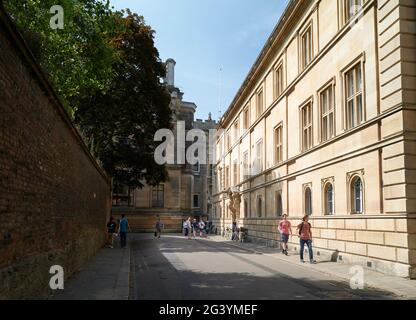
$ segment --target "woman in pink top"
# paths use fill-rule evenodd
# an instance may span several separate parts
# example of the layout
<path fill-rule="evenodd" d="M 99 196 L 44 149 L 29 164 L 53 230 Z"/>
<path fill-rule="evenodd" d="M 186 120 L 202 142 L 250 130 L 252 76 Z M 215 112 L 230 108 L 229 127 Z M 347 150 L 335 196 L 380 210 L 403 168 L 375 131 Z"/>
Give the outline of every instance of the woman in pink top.
<path fill-rule="evenodd" d="M 288 245 L 289 233 L 292 234 L 291 225 L 290 221 L 287 219 L 287 215 L 285 214 L 283 215 L 283 219 L 284 220 L 280 221 L 278 229 L 281 234 L 282 252 L 283 254 L 288 255 Z"/>
<path fill-rule="evenodd" d="M 297 226 L 298 231 L 299 229 L 300 241 L 300 259 L 303 264 L 304 262 L 303 256 L 304 252 L 304 247 L 306 243 L 307 246 L 309 255 L 310 263 L 315 263 L 317 262 L 313 259 L 312 240 L 312 236 L 311 225 L 308 221 L 310 216 L 306 215 L 302 218 L 302 223 Z"/>

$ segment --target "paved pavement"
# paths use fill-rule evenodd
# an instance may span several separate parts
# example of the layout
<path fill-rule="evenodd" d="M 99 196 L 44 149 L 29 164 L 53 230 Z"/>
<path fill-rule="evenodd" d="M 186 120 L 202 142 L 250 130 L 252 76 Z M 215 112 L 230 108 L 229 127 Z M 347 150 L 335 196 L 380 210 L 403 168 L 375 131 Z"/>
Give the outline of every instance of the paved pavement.
<path fill-rule="evenodd" d="M 162 239 L 153 239 L 153 234 L 129 234 L 129 249 L 102 249 L 84 268 L 65 283 L 65 289 L 52 298 L 65 300 L 80 299 L 112 299 L 123 300 L 127 299 L 148 300 L 222 300 L 303 299 L 319 300 L 326 299 L 416 299 L 416 281 L 387 276 L 370 270 L 365 270 L 365 286 L 363 290 L 352 290 L 349 285 L 349 266 L 341 263 L 321 261 L 314 265 L 300 263 L 295 255 L 287 257 L 273 249 L 250 243 L 241 243 L 226 241 L 221 236 L 212 236 L 208 239 L 196 239 L 189 240 L 179 235 L 162 235 Z"/>
<path fill-rule="evenodd" d="M 349 282 L 351 278 L 351 265 L 342 263 L 323 260 L 319 257 L 316 257 L 318 262 L 316 265 L 302 264 L 299 260 L 299 254 L 292 254 L 288 256 L 283 255 L 278 249 L 251 243 L 241 243 L 233 241 L 229 241 L 220 236 L 211 236 L 209 240 L 225 243 L 232 246 L 236 246 L 256 253 L 265 255 L 321 272 L 338 278 L 345 281 Z M 398 299 L 416 299 L 416 280 L 412 280 L 395 276 L 391 276 L 363 267 L 365 287 L 374 288 L 390 292 L 397 296 Z"/>
<path fill-rule="evenodd" d="M 349 287 L 349 283 L 337 277 L 321 272 L 310 265 L 299 265 L 250 250 L 218 241 L 218 237 L 211 240 L 200 239 L 190 240 L 178 235 L 165 235 L 159 240 L 154 240 L 151 235 L 137 235 L 132 242 L 132 262 L 134 266 L 134 299 L 145 300 L 208 300 L 219 299 L 242 300 L 255 299 L 259 300 L 268 299 L 278 300 L 283 299 L 309 299 L 313 300 L 332 299 L 396 299 L 395 295 L 386 291 L 369 288 L 362 290 L 353 290 Z"/>
<path fill-rule="evenodd" d="M 84 267 L 73 275 L 69 279 L 65 281 L 64 290 L 59 290 L 50 298 L 53 300 L 127 300 L 129 296 L 130 266 L 130 249 L 121 249 L 117 244 L 114 249 L 104 248 L 98 252 L 96 256 L 86 263 Z"/>

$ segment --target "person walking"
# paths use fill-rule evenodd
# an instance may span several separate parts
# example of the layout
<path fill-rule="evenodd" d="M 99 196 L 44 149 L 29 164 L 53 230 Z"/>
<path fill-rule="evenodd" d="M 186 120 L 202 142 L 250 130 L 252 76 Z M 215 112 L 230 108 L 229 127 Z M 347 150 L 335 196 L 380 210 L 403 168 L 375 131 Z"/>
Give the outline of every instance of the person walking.
<path fill-rule="evenodd" d="M 183 220 L 183 236 L 186 237 L 187 237 L 189 232 L 188 227 L 187 220 Z"/>
<path fill-rule="evenodd" d="M 189 218 L 185 221 L 185 236 L 189 237 L 187 238 L 190 239 L 191 239 L 192 228 L 191 217 L 187 217 Z"/>
<path fill-rule="evenodd" d="M 193 236 L 194 240 L 195 239 L 197 234 L 198 228 L 198 223 L 196 219 L 194 218 L 192 222 Z"/>
<path fill-rule="evenodd" d="M 238 232 L 237 223 L 236 221 L 233 221 L 231 226 L 232 230 L 231 240 L 233 241 L 237 240 L 238 236 Z"/>
<path fill-rule="evenodd" d="M 205 224 L 203 220 L 201 219 L 198 225 L 200 236 L 201 237 L 205 236 L 204 235 L 205 229 Z"/>
<path fill-rule="evenodd" d="M 160 239 L 161 237 L 162 228 L 163 224 L 162 224 L 159 216 L 158 218 L 155 225 L 155 231 L 156 229 L 154 236 L 155 234 L 155 238 Z"/>
<path fill-rule="evenodd" d="M 311 264 L 315 264 L 317 262 L 313 259 L 312 240 L 312 229 L 311 225 L 308 221 L 310 216 L 306 215 L 305 215 L 302 220 L 302 224 L 301 222 L 297 227 L 298 233 L 299 231 L 300 241 L 300 260 L 303 264 L 305 262 L 303 258 L 305 244 L 307 245 L 309 256 L 310 262 Z"/>
<path fill-rule="evenodd" d="M 121 219 L 119 223 L 119 232 L 118 232 L 120 236 L 121 248 L 126 248 L 127 238 L 127 232 L 129 231 L 131 232 L 128 220 L 125 216 L 125 214 L 121 214 Z"/>
<path fill-rule="evenodd" d="M 281 220 L 279 224 L 278 229 L 281 235 L 282 253 L 286 255 L 287 257 L 288 253 L 288 246 L 289 234 L 292 235 L 291 224 L 289 220 L 287 218 L 287 214 L 284 214 L 283 216 L 283 220 Z"/>
<path fill-rule="evenodd" d="M 117 225 L 115 222 L 113 217 L 110 217 L 109 221 L 107 224 L 107 247 L 110 248 L 114 248 L 113 244 L 114 242 L 114 238 L 116 234 L 116 231 Z"/>

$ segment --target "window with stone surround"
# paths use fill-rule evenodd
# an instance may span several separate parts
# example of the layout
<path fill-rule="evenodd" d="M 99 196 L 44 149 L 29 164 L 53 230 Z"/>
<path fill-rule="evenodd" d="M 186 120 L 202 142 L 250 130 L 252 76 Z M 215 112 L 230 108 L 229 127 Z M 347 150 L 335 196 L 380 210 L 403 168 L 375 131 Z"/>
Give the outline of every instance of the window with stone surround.
<path fill-rule="evenodd" d="M 227 130 L 226 134 L 225 135 L 225 152 L 227 153 L 229 150 L 231 146 L 231 139 L 230 130 Z"/>
<path fill-rule="evenodd" d="M 283 208 L 282 195 L 282 191 L 280 190 L 275 192 L 275 197 L 276 213 L 277 217 L 281 217 L 283 214 Z"/>
<path fill-rule="evenodd" d="M 363 62 L 361 61 L 354 65 L 354 66 L 344 73 L 345 93 L 345 101 L 346 129 L 351 129 L 359 125 L 365 121 L 365 114 L 363 94 Z"/>
<path fill-rule="evenodd" d="M 199 198 L 199 194 L 193 194 L 193 208 L 199 208 L 200 206 Z"/>
<path fill-rule="evenodd" d="M 300 54 L 301 58 L 301 69 L 303 70 L 309 65 L 313 58 L 313 43 L 312 24 L 310 24 L 301 34 L 300 38 L 301 40 L 301 50 Z"/>
<path fill-rule="evenodd" d="M 365 210 L 365 205 L 364 198 L 365 194 L 364 189 L 364 170 L 358 170 L 358 171 L 347 173 L 347 188 L 348 192 L 347 196 L 348 200 L 348 209 L 351 214 L 363 214 Z"/>
<path fill-rule="evenodd" d="M 249 168 L 249 156 L 248 151 L 245 151 L 243 154 L 243 170 L 244 180 L 248 179 L 250 177 Z"/>
<path fill-rule="evenodd" d="M 273 88 L 274 88 L 273 92 L 274 96 L 274 100 L 276 100 L 282 93 L 284 89 L 283 74 L 283 63 L 279 63 L 273 70 Z"/>
<path fill-rule="evenodd" d="M 334 104 L 335 99 L 334 92 L 335 92 L 333 83 L 332 83 L 319 92 L 319 97 L 320 125 L 320 129 L 321 142 L 325 142 L 335 136 L 335 102 Z"/>
<path fill-rule="evenodd" d="M 307 184 L 303 186 L 304 191 L 303 189 L 304 198 L 303 201 L 304 215 L 312 215 L 312 186 L 311 184 Z"/>
<path fill-rule="evenodd" d="M 325 186 L 324 190 L 325 208 L 325 215 L 333 215 L 334 213 L 334 191 L 332 183 L 327 183 Z"/>
<path fill-rule="evenodd" d="M 274 154 L 275 164 L 278 164 L 282 162 L 283 160 L 283 126 L 284 125 L 280 124 L 274 129 Z"/>
<path fill-rule="evenodd" d="M 233 185 L 236 186 L 239 182 L 239 164 L 237 159 L 235 159 L 233 163 Z"/>
<path fill-rule="evenodd" d="M 351 185 L 352 190 L 351 191 L 352 196 L 353 194 L 352 203 L 352 213 L 359 213 L 359 214 L 363 213 L 363 186 L 361 178 L 357 177 L 353 180 L 353 181 Z"/>
<path fill-rule="evenodd" d="M 301 149 L 302 151 L 306 151 L 313 147 L 313 129 L 312 124 L 313 126 L 312 109 L 312 102 L 310 101 L 300 108 L 301 128 L 302 129 L 301 136 Z"/>
<path fill-rule="evenodd" d="M 343 17 L 343 21 L 345 25 L 347 23 L 360 12 L 363 6 L 364 2 L 363 0 L 342 0 L 343 4 L 342 3 Z"/>
<path fill-rule="evenodd" d="M 234 134 L 233 141 L 234 139 L 233 143 L 236 143 L 238 141 L 239 137 L 239 124 L 238 120 L 236 121 L 235 122 L 233 126 L 233 132 Z"/>
<path fill-rule="evenodd" d="M 255 169 L 255 174 L 258 174 L 262 172 L 263 170 L 263 141 L 261 138 L 256 144 L 256 156 L 254 161 L 253 166 Z"/>
<path fill-rule="evenodd" d="M 262 217 L 262 198 L 261 196 L 257 196 L 257 217 L 260 217 L 258 218 Z"/>
<path fill-rule="evenodd" d="M 159 185 L 152 187 L 152 207 L 155 208 L 163 208 L 164 206 L 164 186 L 163 184 L 159 184 Z"/>
<path fill-rule="evenodd" d="M 248 200 L 246 199 L 244 199 L 244 218 L 250 217 L 248 215 L 249 211 L 248 204 Z"/>
<path fill-rule="evenodd" d="M 259 118 L 263 112 L 264 110 L 264 100 L 263 89 L 261 89 L 257 92 L 256 97 L 256 117 Z"/>
<path fill-rule="evenodd" d="M 229 166 L 226 166 L 225 169 L 225 188 L 229 188 L 230 186 L 230 170 Z"/>
<path fill-rule="evenodd" d="M 246 130 L 249 128 L 250 124 L 249 110 L 249 105 L 247 105 L 244 110 L 243 113 L 243 129 Z"/>

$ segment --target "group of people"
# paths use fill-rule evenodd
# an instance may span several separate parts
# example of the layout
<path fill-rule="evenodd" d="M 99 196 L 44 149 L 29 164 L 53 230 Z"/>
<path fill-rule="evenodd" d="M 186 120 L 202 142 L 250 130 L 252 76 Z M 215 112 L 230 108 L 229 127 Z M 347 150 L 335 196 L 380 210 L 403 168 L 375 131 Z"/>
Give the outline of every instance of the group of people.
<path fill-rule="evenodd" d="M 114 242 L 115 238 L 120 237 L 121 248 L 126 248 L 126 243 L 127 233 L 130 229 L 128 220 L 123 213 L 118 224 L 117 224 L 112 216 L 107 224 L 108 242 L 106 247 L 114 248 Z M 308 250 L 310 263 L 316 263 L 313 257 L 312 240 L 312 228 L 309 222 L 309 216 L 305 215 L 296 229 L 300 240 L 300 261 L 304 263 L 304 249 L 306 244 Z M 191 240 L 191 237 L 196 238 L 197 234 L 201 237 L 205 237 L 208 233 L 210 225 L 208 221 L 200 220 L 198 221 L 194 218 L 189 217 L 188 219 L 183 222 L 183 228 L 184 236 Z M 288 256 L 288 244 L 289 238 L 292 234 L 291 222 L 288 220 L 288 216 L 284 214 L 282 219 L 279 224 L 278 229 L 281 235 L 282 253 Z M 160 240 L 163 225 L 159 217 L 155 225 L 154 237 Z M 233 225 L 233 234 L 236 227 L 236 225 Z"/>
<path fill-rule="evenodd" d="M 115 221 L 113 217 L 110 217 L 109 221 L 107 224 L 107 236 L 108 234 L 107 243 L 107 247 L 110 248 L 114 248 L 114 242 L 115 238 L 120 237 L 120 240 L 121 248 L 126 248 L 127 238 L 127 232 L 130 231 L 130 228 L 128 220 L 123 213 L 120 220 L 118 224 Z"/>
<path fill-rule="evenodd" d="M 207 221 L 202 220 L 202 219 L 198 221 L 194 218 L 189 217 L 188 219 L 183 222 L 183 232 L 185 237 L 188 237 L 188 239 L 191 239 L 191 237 L 196 238 L 196 237 L 198 233 L 200 237 L 204 237 L 208 234 L 209 228 L 209 222 Z"/>
<path fill-rule="evenodd" d="M 304 250 L 306 244 L 308 251 L 310 263 L 315 264 L 316 262 L 313 257 L 312 240 L 312 228 L 309 222 L 309 216 L 305 215 L 302 220 L 302 222 L 298 225 L 296 229 L 298 233 L 300 240 L 300 261 L 304 264 Z M 281 235 L 282 251 L 283 254 L 288 255 L 288 246 L 289 236 L 292 235 L 291 223 L 288 219 L 286 214 L 284 213 L 282 221 L 280 221 L 278 229 Z"/>

